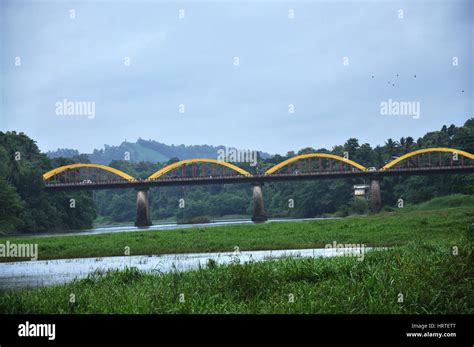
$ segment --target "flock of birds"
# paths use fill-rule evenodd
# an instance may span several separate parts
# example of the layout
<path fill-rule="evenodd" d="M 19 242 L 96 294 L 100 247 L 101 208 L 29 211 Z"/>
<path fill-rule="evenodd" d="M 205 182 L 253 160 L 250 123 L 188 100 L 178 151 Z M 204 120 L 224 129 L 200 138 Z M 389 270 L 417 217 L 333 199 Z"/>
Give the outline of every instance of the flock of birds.
<path fill-rule="evenodd" d="M 396 86 L 394 85 L 396 84 L 390 81 L 388 81 L 388 84 L 392 84 L 392 86 Z M 418 76 L 416 74 L 412 76 L 415 78 Z M 372 77 L 372 79 L 376 77 L 374 75 L 370 76 Z M 399 74 L 396 74 L 397 79 L 399 76 Z M 464 90 L 460 91 L 463 93 L 464 93 Z"/>

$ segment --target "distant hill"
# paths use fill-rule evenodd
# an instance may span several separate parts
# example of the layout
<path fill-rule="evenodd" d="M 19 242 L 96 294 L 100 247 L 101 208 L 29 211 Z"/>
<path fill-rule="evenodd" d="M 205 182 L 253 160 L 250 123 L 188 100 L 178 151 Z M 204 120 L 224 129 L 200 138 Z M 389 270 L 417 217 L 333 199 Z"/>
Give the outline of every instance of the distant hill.
<path fill-rule="evenodd" d="M 145 161 L 150 162 L 166 162 L 172 158 L 179 158 L 180 160 L 196 158 L 207 158 L 216 159 L 218 154 L 218 149 L 225 149 L 225 146 L 193 145 L 168 145 L 152 140 L 148 140 L 138 139 L 136 143 L 123 141 L 119 146 L 104 145 L 104 149 L 94 149 L 93 153 L 84 153 L 91 162 L 99 164 L 108 164 L 114 160 L 123 160 L 128 154 L 130 161 L 135 162 Z M 68 158 L 77 156 L 82 153 L 74 149 L 57 149 L 59 150 L 46 152 L 50 158 L 64 157 Z M 260 152 L 261 158 L 268 158 L 272 156 L 269 153 Z"/>

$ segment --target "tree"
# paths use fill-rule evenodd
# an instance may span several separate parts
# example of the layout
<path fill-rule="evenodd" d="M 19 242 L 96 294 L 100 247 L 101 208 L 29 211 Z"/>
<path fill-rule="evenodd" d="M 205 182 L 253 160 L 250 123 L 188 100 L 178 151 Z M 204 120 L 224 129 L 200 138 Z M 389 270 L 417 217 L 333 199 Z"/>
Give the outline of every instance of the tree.
<path fill-rule="evenodd" d="M 9 184 L 5 179 L 6 178 L 0 176 L 0 232 L 5 233 L 10 231 L 15 230 L 20 221 L 19 217 L 23 210 L 24 206 L 21 200 L 14 187 Z"/>
<path fill-rule="evenodd" d="M 58 166 L 74 163 L 73 159 L 50 159 L 40 152 L 35 142 L 23 133 L 9 132 L 0 132 L 0 194 L 2 201 L 0 201 L 1 211 L 0 224 L 3 232 L 36 232 L 57 230 L 90 228 L 96 216 L 91 194 L 90 192 L 77 192 L 73 194 L 59 193 L 53 194 L 44 190 L 44 183 L 42 179 L 42 174 Z M 72 210 L 70 203 L 70 198 L 80 202 Z"/>

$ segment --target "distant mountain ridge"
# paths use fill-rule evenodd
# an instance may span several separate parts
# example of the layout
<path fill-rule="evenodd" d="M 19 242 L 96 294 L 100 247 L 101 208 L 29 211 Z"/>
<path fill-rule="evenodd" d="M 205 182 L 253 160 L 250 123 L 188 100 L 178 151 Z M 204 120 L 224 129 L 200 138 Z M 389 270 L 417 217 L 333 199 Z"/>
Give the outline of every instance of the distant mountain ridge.
<path fill-rule="evenodd" d="M 194 145 L 167 145 L 158 141 L 138 139 L 135 143 L 124 141 L 118 146 L 111 146 L 106 144 L 103 149 L 94 149 L 93 153 L 83 153 L 91 162 L 99 164 L 108 164 L 114 160 L 121 160 L 128 159 L 133 162 L 139 162 L 144 161 L 156 163 L 157 162 L 166 162 L 173 158 L 178 158 L 181 160 L 197 158 L 204 158 L 217 159 L 219 150 L 225 150 L 226 146 Z M 80 151 L 73 149 L 64 149 L 60 148 L 54 151 L 48 151 L 46 154 L 51 158 L 55 158 L 62 157 L 69 158 L 81 155 Z M 270 158 L 270 154 L 259 151 L 259 155 L 263 158 Z"/>

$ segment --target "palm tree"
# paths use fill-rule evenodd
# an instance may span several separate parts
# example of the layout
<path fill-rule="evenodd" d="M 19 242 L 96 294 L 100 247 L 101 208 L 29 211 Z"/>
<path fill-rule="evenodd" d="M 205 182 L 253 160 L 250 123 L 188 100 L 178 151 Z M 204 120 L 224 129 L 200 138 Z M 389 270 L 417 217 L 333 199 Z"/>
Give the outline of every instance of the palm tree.
<path fill-rule="evenodd" d="M 399 150 L 399 143 L 390 138 L 385 142 L 385 151 L 391 156 L 398 156 Z"/>

